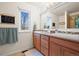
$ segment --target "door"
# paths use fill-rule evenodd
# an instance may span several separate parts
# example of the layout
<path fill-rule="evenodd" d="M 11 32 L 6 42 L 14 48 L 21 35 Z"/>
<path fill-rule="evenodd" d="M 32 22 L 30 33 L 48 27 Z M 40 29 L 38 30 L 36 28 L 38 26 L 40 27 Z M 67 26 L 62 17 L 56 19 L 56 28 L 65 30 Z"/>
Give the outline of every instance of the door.
<path fill-rule="evenodd" d="M 63 46 L 62 50 L 63 54 L 62 52 L 63 56 L 79 56 L 79 52 L 73 50 L 68 48 L 64 48 Z"/>
<path fill-rule="evenodd" d="M 49 54 L 49 36 L 45 35 L 41 35 L 41 52 L 46 56 L 50 55 Z"/>
<path fill-rule="evenodd" d="M 36 49 L 40 51 L 41 45 L 41 40 L 40 42 L 41 38 L 40 40 L 40 34 L 34 33 L 34 40 L 33 38 L 34 42 L 34 46 Z"/>
<path fill-rule="evenodd" d="M 57 44 L 51 41 L 50 44 L 50 56 L 60 56 L 61 55 L 60 51 L 61 53 L 61 47 Z"/>
<path fill-rule="evenodd" d="M 39 36 L 36 40 L 36 50 L 37 48 L 40 52 L 41 45 L 40 42 L 40 38 Z"/>

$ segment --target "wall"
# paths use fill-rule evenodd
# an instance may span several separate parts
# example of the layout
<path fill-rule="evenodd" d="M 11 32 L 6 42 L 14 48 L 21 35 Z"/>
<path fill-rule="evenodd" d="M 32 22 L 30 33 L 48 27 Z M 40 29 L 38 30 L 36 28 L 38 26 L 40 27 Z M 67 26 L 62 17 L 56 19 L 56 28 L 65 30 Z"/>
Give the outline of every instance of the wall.
<path fill-rule="evenodd" d="M 26 3 L 20 3 L 22 2 L 18 3 L 2 3 L 1 1 L 0 6 L 0 14 L 6 14 L 15 16 L 15 25 L 1 24 L 0 23 L 0 27 L 17 27 L 19 30 L 18 26 L 19 28 L 19 22 L 20 16 L 18 8 L 19 7 L 23 9 L 24 9 L 28 10 L 26 9 L 30 10 L 31 19 L 30 17 L 31 21 L 30 27 L 32 31 L 33 29 L 33 25 L 35 21 L 37 24 L 37 29 L 40 29 L 39 25 L 40 26 L 39 24 L 40 22 L 39 18 L 40 20 L 39 12 L 38 8 L 37 8 L 34 6 L 30 5 Z M 18 32 L 18 42 L 13 44 L 9 44 L 3 45 L 0 46 L 0 55 L 9 55 L 16 52 L 20 51 L 27 50 L 33 47 L 32 34 L 32 32 Z M 38 22 L 39 22 L 39 23 L 38 24 Z"/>

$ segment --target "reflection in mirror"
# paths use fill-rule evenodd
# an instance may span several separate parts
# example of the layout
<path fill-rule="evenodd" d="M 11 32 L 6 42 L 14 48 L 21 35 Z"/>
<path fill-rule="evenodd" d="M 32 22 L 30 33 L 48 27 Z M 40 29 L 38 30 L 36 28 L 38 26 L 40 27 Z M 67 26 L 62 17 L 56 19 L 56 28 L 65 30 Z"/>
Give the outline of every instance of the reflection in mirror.
<path fill-rule="evenodd" d="M 75 21 L 75 28 L 79 28 L 79 16 L 76 16 Z"/>
<path fill-rule="evenodd" d="M 74 16 L 69 16 L 67 20 L 67 27 L 70 28 L 79 28 L 79 15 L 72 15 Z"/>

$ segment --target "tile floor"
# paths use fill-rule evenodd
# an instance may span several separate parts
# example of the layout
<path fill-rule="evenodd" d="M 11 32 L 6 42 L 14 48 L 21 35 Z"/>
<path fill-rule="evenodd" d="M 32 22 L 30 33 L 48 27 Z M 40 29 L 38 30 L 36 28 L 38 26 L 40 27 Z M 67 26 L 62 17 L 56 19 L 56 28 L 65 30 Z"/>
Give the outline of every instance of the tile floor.
<path fill-rule="evenodd" d="M 43 56 L 39 51 L 34 48 L 32 49 L 31 49 L 25 52 L 24 53 L 20 52 L 10 55 L 11 56 Z"/>
<path fill-rule="evenodd" d="M 16 53 L 9 55 L 11 56 L 25 56 L 25 54 L 21 52 Z"/>

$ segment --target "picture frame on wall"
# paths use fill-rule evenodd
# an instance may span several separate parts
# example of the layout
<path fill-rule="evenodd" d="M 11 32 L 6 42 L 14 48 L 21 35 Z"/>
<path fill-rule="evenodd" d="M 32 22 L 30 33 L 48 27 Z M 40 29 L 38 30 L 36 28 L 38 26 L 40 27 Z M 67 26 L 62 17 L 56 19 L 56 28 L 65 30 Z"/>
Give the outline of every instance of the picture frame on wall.
<path fill-rule="evenodd" d="M 20 10 L 20 14 L 19 23 L 19 32 L 25 32 L 30 31 L 30 11 L 29 10 L 19 9 Z"/>

